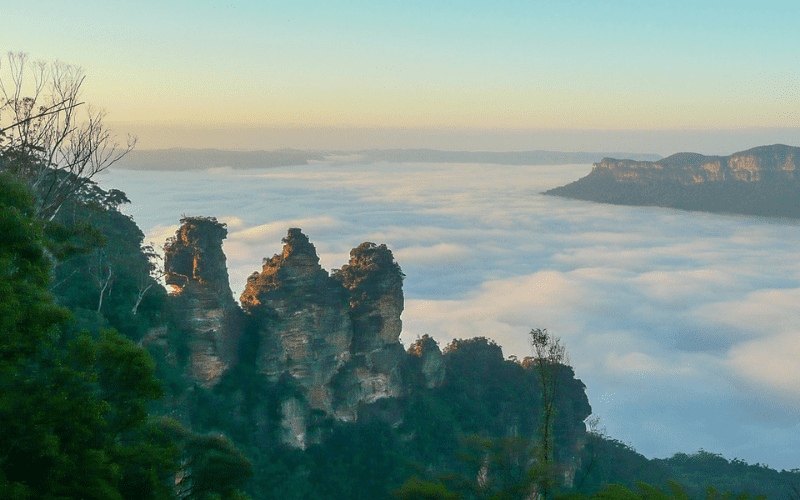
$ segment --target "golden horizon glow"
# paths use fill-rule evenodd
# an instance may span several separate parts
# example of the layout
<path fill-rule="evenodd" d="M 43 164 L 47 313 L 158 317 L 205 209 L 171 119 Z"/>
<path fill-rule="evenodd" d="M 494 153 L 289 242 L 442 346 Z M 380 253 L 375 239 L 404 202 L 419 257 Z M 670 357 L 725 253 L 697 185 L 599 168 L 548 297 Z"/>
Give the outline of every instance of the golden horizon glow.
<path fill-rule="evenodd" d="M 89 0 L 81 11 L 57 8 L 45 20 L 35 14 L 39 0 L 33 0 L 11 12 L 0 36 L 0 49 L 25 50 L 35 59 L 67 61 L 85 68 L 84 97 L 95 106 L 106 109 L 108 121 L 153 127 L 334 127 L 338 128 L 541 129 L 618 130 L 788 128 L 800 125 L 800 68 L 796 47 L 790 43 L 797 30 L 784 4 L 730 5 L 724 11 L 711 2 L 697 1 L 655 6 L 613 2 L 600 5 L 546 5 L 503 2 L 490 8 L 478 2 L 465 2 L 457 8 L 436 3 L 336 5 L 304 0 L 281 6 L 196 4 L 190 9 L 145 0 L 131 13 L 121 5 Z M 97 29 L 90 34 L 79 34 L 69 27 L 90 23 Z"/>

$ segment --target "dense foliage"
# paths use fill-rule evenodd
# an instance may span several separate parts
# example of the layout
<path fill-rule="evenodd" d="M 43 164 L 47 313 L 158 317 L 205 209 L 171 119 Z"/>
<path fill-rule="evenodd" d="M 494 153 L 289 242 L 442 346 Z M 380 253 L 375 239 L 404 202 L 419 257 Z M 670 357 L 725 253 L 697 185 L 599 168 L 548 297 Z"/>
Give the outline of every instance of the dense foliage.
<path fill-rule="evenodd" d="M 5 172 L 0 175 L 0 328 L 0 498 L 30 499 L 110 499 L 233 498 L 251 471 L 249 462 L 225 439 L 195 435 L 174 422 L 149 418 L 148 405 L 162 396 L 161 383 L 154 377 L 155 367 L 148 353 L 115 330 L 105 327 L 109 322 L 129 326 L 129 318 L 114 315 L 104 316 L 100 306 L 88 320 L 81 316 L 84 297 L 79 294 L 54 296 L 52 276 L 71 268 L 68 277 L 92 272 L 84 257 L 107 247 L 127 250 L 133 260 L 127 269 L 135 271 L 136 258 L 148 260 L 139 248 L 141 232 L 130 232 L 131 221 L 115 211 L 115 202 L 101 208 L 100 223 L 89 226 L 72 221 L 37 221 L 32 192 Z M 82 214 L 99 208 L 84 200 L 73 204 L 73 215 Z M 130 308 L 130 286 L 121 278 L 119 301 Z M 120 195 L 98 191 L 107 200 Z M 116 261 L 123 279 L 122 261 Z M 95 237 L 82 240 L 82 233 Z M 100 302 L 102 293 L 91 298 Z M 110 231 L 121 231 L 113 239 Z"/>

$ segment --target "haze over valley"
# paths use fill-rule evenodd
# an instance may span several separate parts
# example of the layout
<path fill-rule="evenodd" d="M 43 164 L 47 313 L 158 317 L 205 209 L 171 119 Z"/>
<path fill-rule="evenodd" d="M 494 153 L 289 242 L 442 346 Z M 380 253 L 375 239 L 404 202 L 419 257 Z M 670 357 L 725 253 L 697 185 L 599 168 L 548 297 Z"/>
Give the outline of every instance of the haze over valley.
<path fill-rule="evenodd" d="M 800 347 L 795 328 L 799 318 L 794 305 L 800 295 L 800 268 L 795 261 L 800 233 L 797 221 L 686 212 L 672 209 L 613 206 L 546 196 L 540 193 L 588 174 L 592 165 L 521 166 L 445 163 L 368 163 L 352 158 L 332 158 L 299 166 L 238 170 L 228 168 L 167 172 L 114 168 L 101 176 L 103 184 L 123 189 L 134 203 L 126 208 L 146 233 L 146 240 L 160 245 L 175 232 L 181 216 L 212 215 L 229 226 L 224 245 L 234 297 L 239 297 L 247 276 L 260 268 L 261 259 L 280 252 L 287 227 L 301 227 L 316 247 L 323 267 L 330 271 L 347 263 L 349 250 L 365 240 L 388 245 L 406 275 L 402 341 L 407 345 L 426 333 L 445 345 L 455 338 L 490 337 L 503 346 L 505 355 L 528 356 L 527 332 L 534 327 L 547 328 L 565 339 L 576 371 L 586 385 L 592 407 L 612 435 L 651 457 L 705 449 L 778 468 L 794 468 L 798 439 L 796 413 Z"/>

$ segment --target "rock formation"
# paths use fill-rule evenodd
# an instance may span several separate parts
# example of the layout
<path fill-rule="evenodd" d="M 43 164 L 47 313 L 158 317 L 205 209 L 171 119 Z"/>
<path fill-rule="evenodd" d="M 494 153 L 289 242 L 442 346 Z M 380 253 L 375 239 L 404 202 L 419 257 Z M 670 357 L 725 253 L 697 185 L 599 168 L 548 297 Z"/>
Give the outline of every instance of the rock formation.
<path fill-rule="evenodd" d="M 290 228 L 284 241 L 283 253 L 264 260 L 262 271 L 250 276 L 240 301 L 244 310 L 258 321 L 260 343 L 256 369 L 274 381 L 287 372 L 304 387 L 308 410 L 320 410 L 341 420 L 355 421 L 359 404 L 400 395 L 402 386 L 399 367 L 404 352 L 399 340 L 403 306 L 402 273 L 387 246 L 365 243 L 352 250 L 350 263 L 331 276 L 321 267 L 314 247 L 299 228 Z M 302 443 L 303 420 L 296 402 L 284 406 L 286 439 Z"/>
<path fill-rule="evenodd" d="M 248 364 L 236 373 L 250 372 L 276 386 L 289 387 L 276 410 L 280 415 L 279 438 L 284 444 L 302 448 L 319 439 L 308 426 L 322 415 L 342 421 L 356 421 L 361 405 L 402 395 L 404 386 L 401 373 L 404 359 L 408 356 L 399 340 L 402 325 L 400 317 L 404 306 L 402 287 L 403 274 L 387 246 L 366 242 L 352 250 L 349 263 L 331 275 L 321 267 L 314 246 L 299 228 L 289 228 L 281 253 L 263 261 L 262 271 L 251 274 L 240 298 L 241 310 L 231 296 L 222 245 L 227 232 L 225 226 L 213 218 L 192 217 L 182 219 L 183 225 L 165 246 L 166 282 L 174 288 L 170 298 L 185 330 L 181 333 L 187 352 L 186 375 L 189 382 L 211 390 L 227 372 Z M 151 343 L 168 341 L 165 332 L 160 333 Z"/>
<path fill-rule="evenodd" d="M 800 195 L 797 190 L 800 185 L 800 148 L 783 145 L 760 146 L 728 156 L 706 156 L 694 153 L 679 153 L 655 162 L 607 159 L 595 164 L 589 175 L 568 185 L 549 190 L 545 194 L 616 204 L 661 206 L 703 211 L 736 213 L 769 216 L 800 217 Z"/>
<path fill-rule="evenodd" d="M 240 298 L 243 309 L 257 319 L 260 336 L 257 370 L 275 381 L 287 370 L 308 392 L 307 396 L 310 407 L 332 413 L 333 396 L 330 381 L 350 358 L 353 335 L 353 328 L 346 300 L 345 290 L 321 268 L 315 249 L 300 229 L 291 228 L 283 240 L 284 246 L 282 253 L 264 261 L 262 272 L 251 275 Z"/>
<path fill-rule="evenodd" d="M 795 180 L 800 163 L 800 148 L 781 145 L 759 147 L 725 157 L 719 156 L 709 156 L 693 153 L 679 153 L 655 162 L 610 159 L 606 158 L 594 165 L 593 174 L 598 175 L 609 175 L 619 182 L 643 183 L 648 182 L 673 181 L 686 185 L 707 182 L 739 181 L 750 182 L 765 180 L 778 180 L 791 181 Z"/>
<path fill-rule="evenodd" d="M 215 385 L 226 370 L 236 364 L 240 334 L 239 309 L 233 298 L 230 288 L 225 256 L 222 250 L 222 240 L 227 236 L 227 229 L 214 218 L 198 217 L 188 217 L 181 220 L 182 224 L 175 236 L 169 239 L 165 246 L 164 267 L 166 283 L 173 288 L 172 296 L 185 326 L 185 342 L 188 353 L 187 368 L 189 379 L 207 387 Z"/>
<path fill-rule="evenodd" d="M 419 338 L 410 346 L 407 352 L 411 355 L 419 359 L 420 369 L 425 387 L 429 389 L 437 387 L 443 383 L 446 374 L 444 361 L 442 353 L 438 345 L 434 339 L 427 334 Z"/>

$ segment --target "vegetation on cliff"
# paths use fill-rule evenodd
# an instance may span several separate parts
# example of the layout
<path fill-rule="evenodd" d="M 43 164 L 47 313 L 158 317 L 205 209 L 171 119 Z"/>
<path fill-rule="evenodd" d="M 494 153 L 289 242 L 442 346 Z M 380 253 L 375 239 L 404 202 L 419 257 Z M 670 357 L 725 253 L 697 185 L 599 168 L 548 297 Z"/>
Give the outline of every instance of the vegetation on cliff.
<path fill-rule="evenodd" d="M 249 463 L 228 444 L 217 444 L 181 428 L 177 423 L 148 416 L 148 404 L 162 396 L 161 385 L 154 375 L 155 368 L 149 354 L 115 330 L 103 326 L 115 316 L 105 317 L 102 310 L 88 320 L 82 316 L 79 300 L 73 313 L 59 303 L 59 297 L 51 294 L 53 267 L 71 266 L 75 273 L 87 271 L 68 255 L 92 253 L 93 247 L 64 249 L 70 226 L 35 219 L 34 195 L 6 173 L 0 173 L 0 274 L 0 319 L 2 330 L 0 344 L 0 498 L 169 499 L 178 495 L 173 485 L 184 485 L 188 495 L 203 499 L 212 493 L 230 496 L 249 474 Z M 232 477 L 201 492 L 198 488 L 209 475 L 218 475 L 221 460 Z M 192 471 L 186 469 L 186 457 L 196 457 Z M 193 476 L 192 485 L 180 478 Z M 92 229 L 103 236 L 102 225 Z M 59 239 L 52 239 L 54 223 Z M 97 238 L 98 246 L 106 238 Z"/>
<path fill-rule="evenodd" d="M 549 190 L 545 194 L 604 203 L 639 206 L 656 206 L 698 211 L 792 218 L 800 218 L 800 148 L 781 145 L 774 145 L 755 148 L 725 157 L 700 155 L 693 153 L 679 153 L 655 162 L 606 159 L 596 164 L 591 173 L 585 177 L 569 184 Z"/>

